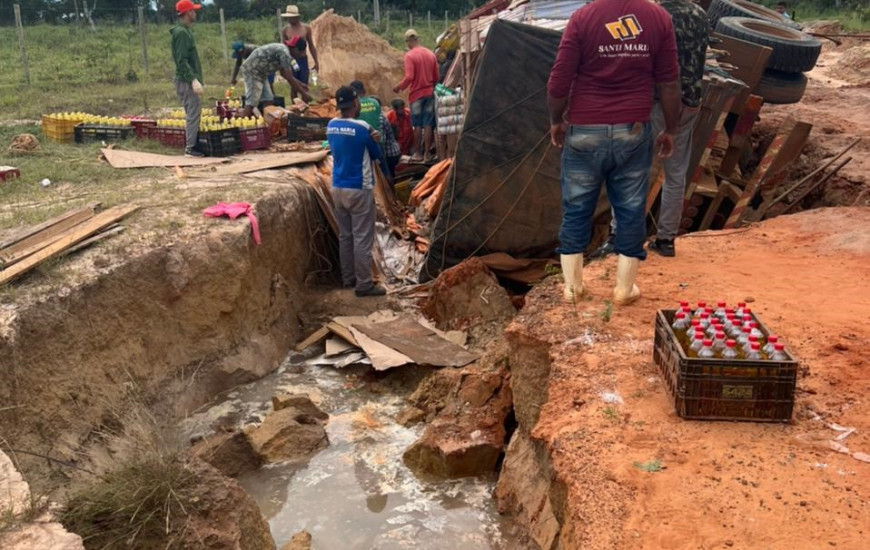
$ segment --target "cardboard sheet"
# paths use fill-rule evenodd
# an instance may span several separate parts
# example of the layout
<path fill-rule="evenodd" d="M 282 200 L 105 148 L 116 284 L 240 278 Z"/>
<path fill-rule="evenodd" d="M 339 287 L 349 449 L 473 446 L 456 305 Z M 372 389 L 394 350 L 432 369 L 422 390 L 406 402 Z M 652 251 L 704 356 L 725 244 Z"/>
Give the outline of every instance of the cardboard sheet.
<path fill-rule="evenodd" d="M 375 341 L 410 358 L 412 362 L 422 365 L 459 367 L 464 366 L 476 360 L 479 356 L 446 339 L 407 316 L 403 316 L 395 320 L 376 323 L 363 321 L 353 323 L 353 328 Z"/>
<path fill-rule="evenodd" d="M 148 153 L 104 148 L 100 151 L 112 167 L 121 169 L 130 168 L 175 167 L 203 166 L 223 163 L 229 160 L 225 158 L 194 158 L 181 155 L 163 155 Z"/>
<path fill-rule="evenodd" d="M 234 157 L 232 164 L 212 170 L 204 171 L 188 175 L 192 177 L 207 177 L 227 175 L 234 175 L 303 164 L 318 163 L 327 157 L 328 152 L 324 150 L 311 153 L 300 152 L 278 153 L 269 153 L 253 155 L 242 157 Z"/>

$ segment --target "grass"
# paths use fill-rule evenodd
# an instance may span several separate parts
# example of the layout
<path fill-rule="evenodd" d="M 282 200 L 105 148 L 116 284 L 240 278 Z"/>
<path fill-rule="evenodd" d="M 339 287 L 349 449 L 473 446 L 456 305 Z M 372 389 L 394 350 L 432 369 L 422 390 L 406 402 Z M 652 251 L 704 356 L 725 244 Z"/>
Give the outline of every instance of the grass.
<path fill-rule="evenodd" d="M 644 462 L 634 462 L 633 465 L 636 468 L 642 471 L 650 473 L 660 472 L 665 468 L 663 464 L 660 460 L 657 459 Z"/>
<path fill-rule="evenodd" d="M 598 314 L 601 320 L 606 323 L 610 322 L 612 316 L 613 310 L 613 305 L 611 301 L 605 299 L 604 304 L 604 309 Z"/>
<path fill-rule="evenodd" d="M 801 1 L 799 2 L 789 2 L 789 11 L 798 22 L 804 22 L 814 20 L 839 20 L 847 31 L 870 31 L 870 5 L 865 4 L 862 8 L 850 9 L 836 9 L 820 7 L 818 1 Z M 770 8 L 777 2 L 765 2 Z"/>
<path fill-rule="evenodd" d="M 606 406 L 602 411 L 602 415 L 607 419 L 613 422 L 617 422 L 621 419 L 618 411 L 615 407 L 611 406 Z"/>

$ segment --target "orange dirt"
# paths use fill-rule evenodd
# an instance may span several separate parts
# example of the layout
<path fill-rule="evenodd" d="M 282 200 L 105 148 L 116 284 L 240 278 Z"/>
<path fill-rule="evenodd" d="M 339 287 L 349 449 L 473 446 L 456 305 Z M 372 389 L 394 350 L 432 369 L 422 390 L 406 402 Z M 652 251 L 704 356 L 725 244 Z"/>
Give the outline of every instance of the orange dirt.
<path fill-rule="evenodd" d="M 654 254 L 642 265 L 638 281 L 644 297 L 634 305 L 613 309 L 609 323 L 604 321 L 615 272 L 615 259 L 592 263 L 584 273 L 588 294 L 575 306 L 563 303 L 559 279 L 550 278 L 530 293 L 526 307 L 508 329 L 508 340 L 537 343 L 550 351 L 548 396 L 531 434 L 552 458 L 553 479 L 567 486 L 560 518 L 560 548 L 703 549 L 725 548 L 866 549 L 870 526 L 870 464 L 829 449 L 828 442 L 840 434 L 826 426 L 829 422 L 858 429 L 841 443 L 854 452 L 870 453 L 870 298 L 866 293 L 870 268 L 870 208 L 837 208 L 780 217 L 745 230 L 700 233 L 677 240 L 678 257 L 668 260 Z M 745 300 L 770 328 L 781 335 L 801 364 L 793 424 L 775 424 L 688 421 L 678 418 L 652 355 L 654 311 L 673 307 L 681 300 Z M 658 459 L 665 468 L 652 474 L 636 465 Z M 600 392 L 617 392 L 624 402 L 608 405 Z"/>

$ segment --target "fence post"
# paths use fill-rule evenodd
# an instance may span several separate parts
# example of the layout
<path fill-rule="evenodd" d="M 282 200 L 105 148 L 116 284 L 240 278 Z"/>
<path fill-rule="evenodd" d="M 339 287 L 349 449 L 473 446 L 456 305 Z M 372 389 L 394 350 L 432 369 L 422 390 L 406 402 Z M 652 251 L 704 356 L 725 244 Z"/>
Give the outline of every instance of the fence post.
<path fill-rule="evenodd" d="M 373 9 L 374 21 L 377 27 L 380 28 L 380 9 L 379 0 L 374 0 L 373 3 Z"/>
<path fill-rule="evenodd" d="M 148 55 L 147 50 L 147 45 L 145 24 L 144 11 L 144 7 L 140 6 L 138 9 L 138 23 L 140 34 L 144 69 L 146 76 L 150 76 Z"/>
<path fill-rule="evenodd" d="M 445 12 L 445 17 L 444 21 L 445 25 L 444 24 L 445 30 L 449 28 L 449 22 L 448 13 L 449 13 L 446 9 Z"/>
<path fill-rule="evenodd" d="M 413 13 L 409 11 L 408 14 L 409 24 L 409 28 L 413 28 Z"/>
<path fill-rule="evenodd" d="M 389 34 L 390 26 L 390 14 L 389 9 L 386 13 L 386 28 L 385 32 L 388 34 Z"/>
<path fill-rule="evenodd" d="M 21 58 L 24 70 L 26 84 L 29 86 L 31 82 L 29 70 L 29 65 L 26 50 L 23 25 L 21 17 L 20 4 L 14 4 L 14 14 L 16 25 L 18 29 L 19 46 Z"/>
<path fill-rule="evenodd" d="M 225 16 L 224 9 L 220 8 L 219 12 L 220 26 L 222 39 L 223 55 L 225 67 L 225 71 L 229 71 L 229 65 L 228 48 L 226 31 L 225 20 Z"/>
<path fill-rule="evenodd" d="M 431 31 L 432 26 L 431 17 L 431 11 L 427 11 L 427 24 L 430 31 Z"/>
<path fill-rule="evenodd" d="M 283 43 L 283 24 L 281 14 L 282 13 L 280 8 L 277 8 L 276 11 L 277 22 L 278 36 L 278 41 Z"/>

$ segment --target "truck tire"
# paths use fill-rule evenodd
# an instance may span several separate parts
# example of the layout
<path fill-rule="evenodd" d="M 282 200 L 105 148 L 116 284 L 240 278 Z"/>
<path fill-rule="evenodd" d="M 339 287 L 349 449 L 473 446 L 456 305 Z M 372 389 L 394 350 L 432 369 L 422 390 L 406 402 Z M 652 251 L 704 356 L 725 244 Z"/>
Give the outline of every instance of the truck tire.
<path fill-rule="evenodd" d="M 791 104 L 798 103 L 804 95 L 807 85 L 807 77 L 801 73 L 790 73 L 773 70 L 766 70 L 763 74 L 759 83 L 752 93 L 760 96 L 764 98 L 765 103 L 774 104 Z"/>
<path fill-rule="evenodd" d="M 770 21 L 784 25 L 793 28 L 800 29 L 801 27 L 791 19 L 784 16 L 775 11 L 750 1 L 744 0 L 712 0 L 707 11 L 712 27 L 715 28 L 719 19 L 726 17 L 746 17 Z"/>
<path fill-rule="evenodd" d="M 740 17 L 726 17 L 719 20 L 716 27 L 716 31 L 721 34 L 756 44 L 770 47 L 773 49 L 766 68 L 785 72 L 796 73 L 808 72 L 815 66 L 821 51 L 821 41 L 797 30 L 774 23 L 757 19 Z"/>

